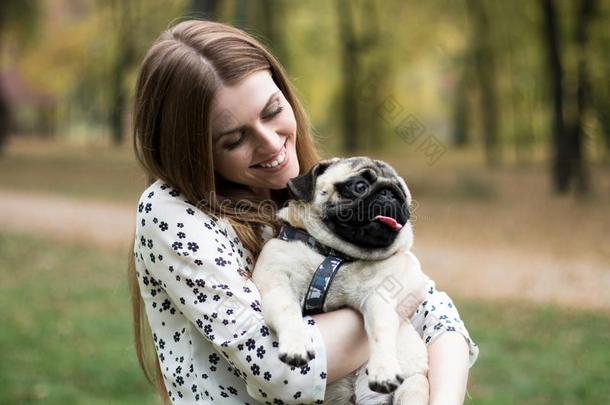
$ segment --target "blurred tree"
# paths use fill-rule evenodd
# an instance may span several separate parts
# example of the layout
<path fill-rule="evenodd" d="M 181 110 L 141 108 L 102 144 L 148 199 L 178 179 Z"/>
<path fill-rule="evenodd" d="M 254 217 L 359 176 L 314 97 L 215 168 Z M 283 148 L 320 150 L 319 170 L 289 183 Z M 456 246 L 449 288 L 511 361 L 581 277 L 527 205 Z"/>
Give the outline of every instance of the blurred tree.
<path fill-rule="evenodd" d="M 592 100 L 593 108 L 594 106 L 602 131 L 603 139 L 606 151 L 605 151 L 607 159 L 610 159 L 610 80 L 607 79 L 610 77 L 610 44 L 606 43 L 607 48 L 604 53 L 608 59 L 605 62 L 605 72 L 604 76 L 606 79 L 600 83 L 593 89 Z"/>
<path fill-rule="evenodd" d="M 361 143 L 358 147 L 370 150 L 381 150 L 385 145 L 384 124 L 380 109 L 388 99 L 388 95 L 393 94 L 392 81 L 394 64 L 391 57 L 394 44 L 391 35 L 392 27 L 382 32 L 383 27 L 388 27 L 387 21 L 395 14 L 391 1 L 381 8 L 379 2 L 365 1 L 360 8 L 361 32 L 358 40 L 362 61 L 362 77 L 358 78 L 358 86 L 359 94 L 357 100 L 360 112 L 357 117 Z M 372 91 L 368 99 L 363 96 L 361 89 L 368 85 Z M 364 80 L 371 81 L 365 84 Z"/>
<path fill-rule="evenodd" d="M 523 107 L 529 103 L 526 94 L 528 85 L 532 86 L 531 81 L 525 81 L 525 85 L 520 73 L 515 65 L 516 56 L 513 48 L 507 50 L 508 64 L 507 63 L 508 75 L 507 80 L 510 87 L 510 110 L 511 114 L 510 121 L 516 161 L 519 164 L 525 164 L 531 157 L 530 153 L 530 148 L 533 142 L 533 128 L 531 123 L 533 112 L 529 109 Z"/>
<path fill-rule="evenodd" d="M 469 144 L 470 140 L 468 136 L 469 130 L 469 118 L 470 113 L 469 98 L 469 90 L 472 80 L 470 71 L 470 67 L 468 63 L 462 63 L 462 67 L 460 71 L 454 95 L 453 104 L 453 127 L 452 140 L 454 145 L 458 147 L 463 147 Z M 467 54 L 466 56 L 466 61 L 470 58 Z"/>
<path fill-rule="evenodd" d="M 111 104 L 110 125 L 113 143 L 119 146 L 123 141 L 125 130 L 125 123 L 124 119 L 128 101 L 128 91 L 126 85 L 126 80 L 127 72 L 132 69 L 136 59 L 135 44 L 136 46 L 136 29 L 138 18 L 135 11 L 139 5 L 137 0 L 115 0 L 113 9 L 114 13 L 115 33 L 115 52 L 111 77 Z"/>
<path fill-rule="evenodd" d="M 247 30 L 251 22 L 250 19 L 250 11 L 249 7 L 254 3 L 250 3 L 246 0 L 234 0 L 234 10 L 233 19 L 232 23 L 243 30 Z"/>
<path fill-rule="evenodd" d="M 269 46 L 274 55 L 282 64 L 287 71 L 290 71 L 290 65 L 289 54 L 286 48 L 285 38 L 286 34 L 285 28 L 287 21 L 287 17 L 285 8 L 285 4 L 283 0 L 262 0 L 257 3 L 258 6 L 256 10 L 258 16 L 256 25 L 260 33 L 266 38 L 266 42 Z"/>
<path fill-rule="evenodd" d="M 337 0 L 336 5 L 340 43 L 341 77 L 340 95 L 341 99 L 341 130 L 343 138 L 342 146 L 345 152 L 352 153 L 361 148 L 374 149 L 381 149 L 384 141 L 382 119 L 384 103 L 389 101 L 392 64 L 388 57 L 392 44 L 388 42 L 381 43 L 381 14 L 378 2 Z M 390 12 L 391 8 L 385 7 L 386 11 Z M 386 39 L 390 36 L 384 35 Z"/>
<path fill-rule="evenodd" d="M 610 72 L 610 38 L 603 38 L 599 47 L 599 51 L 601 55 L 601 76 L 591 90 L 592 104 L 600 124 L 605 148 L 606 159 L 610 160 Z M 606 37 L 609 37 L 607 30 L 606 28 Z"/>
<path fill-rule="evenodd" d="M 590 187 L 586 163 L 586 158 L 583 145 L 585 135 L 583 125 L 584 117 L 590 101 L 590 86 L 588 70 L 588 58 L 587 49 L 589 41 L 588 28 L 595 14 L 595 0 L 581 0 L 578 11 L 576 22 L 575 40 L 577 48 L 577 74 L 575 87 L 573 90 L 574 95 L 571 97 L 572 102 L 572 110 L 569 116 L 568 137 L 569 146 L 568 147 L 571 152 L 571 158 L 568 163 L 571 167 L 570 170 L 578 192 L 583 193 L 588 192 Z"/>
<path fill-rule="evenodd" d="M 358 148 L 360 139 L 360 133 L 357 118 L 359 114 L 357 95 L 357 90 L 359 78 L 363 76 L 361 74 L 359 54 L 360 48 L 356 35 L 353 18 L 353 3 L 348 0 L 337 0 L 337 10 L 340 42 L 342 81 L 341 89 L 342 103 L 341 117 L 342 121 L 343 148 L 345 152 L 352 153 Z"/>
<path fill-rule="evenodd" d="M 552 170 L 553 186 L 557 192 L 565 192 L 568 187 L 569 178 L 570 174 L 568 162 L 569 158 L 569 152 L 566 140 L 563 107 L 564 100 L 563 95 L 563 69 L 560 56 L 560 48 L 556 8 L 553 0 L 541 0 L 541 4 L 544 17 L 544 36 L 550 82 L 551 97 L 553 102 L 552 135 L 553 153 Z"/>
<path fill-rule="evenodd" d="M 473 28 L 472 39 L 472 52 L 475 75 L 480 93 L 480 106 L 482 118 L 482 126 L 487 165 L 492 166 L 499 164 L 501 160 L 501 151 L 499 147 L 499 113 L 497 99 L 495 58 L 491 38 L 491 31 L 489 27 L 489 13 L 484 2 L 480 0 L 466 0 L 467 9 L 471 19 Z"/>
<path fill-rule="evenodd" d="M 10 128 L 10 116 L 9 103 L 5 96 L 0 83 L 0 157 L 2 156 L 4 151 L 6 142 L 9 134 Z"/>
<path fill-rule="evenodd" d="M 540 74 L 540 46 L 530 39 L 538 34 L 539 26 L 539 10 L 536 4 L 525 4 L 517 6 L 512 2 L 495 2 L 490 4 L 490 12 L 493 12 L 493 37 L 495 58 L 498 81 L 498 107 L 502 114 L 499 139 L 506 160 L 511 151 L 506 148 L 511 145 L 515 162 L 520 165 L 528 162 L 533 158 L 532 149 L 535 138 L 536 129 L 533 124 L 539 111 L 539 96 L 540 90 L 537 78 Z"/>
<path fill-rule="evenodd" d="M 219 16 L 219 9 L 221 0 L 191 0 L 190 8 L 194 17 L 200 18 L 213 21 L 217 21 Z"/>
<path fill-rule="evenodd" d="M 19 39 L 23 40 L 30 36 L 35 30 L 36 23 L 39 15 L 39 6 L 37 0 L 2 0 L 0 3 L 0 69 L 4 68 L 3 63 L 5 55 L 5 45 L 4 40 L 9 34 L 13 34 Z M 4 148 L 9 134 L 10 128 L 11 117 L 9 101 L 2 83 L 0 81 L 0 156 L 3 154 Z"/>
<path fill-rule="evenodd" d="M 564 70 L 561 60 L 561 49 L 559 37 L 556 6 L 553 0 L 541 0 L 541 4 L 545 23 L 544 29 L 548 68 L 550 72 L 551 90 L 553 105 L 552 144 L 553 154 L 552 175 L 554 190 L 559 193 L 567 193 L 574 182 L 577 192 L 581 194 L 587 192 L 589 188 L 588 174 L 586 169 L 583 142 L 584 133 L 583 128 L 583 117 L 589 97 L 589 86 L 588 82 L 586 46 L 588 41 L 587 28 L 594 14 L 595 6 L 594 0 L 581 0 L 578 10 L 575 23 L 575 39 L 577 59 L 577 71 L 573 86 L 566 89 L 566 82 L 564 78 Z"/>

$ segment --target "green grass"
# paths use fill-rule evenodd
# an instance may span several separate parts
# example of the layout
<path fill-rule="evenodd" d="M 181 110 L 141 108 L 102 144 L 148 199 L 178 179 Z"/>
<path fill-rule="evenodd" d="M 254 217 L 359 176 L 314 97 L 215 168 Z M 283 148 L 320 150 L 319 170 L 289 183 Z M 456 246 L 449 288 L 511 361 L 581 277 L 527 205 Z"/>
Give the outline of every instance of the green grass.
<path fill-rule="evenodd" d="M 475 302 L 456 301 L 472 336 L 479 344 L 481 353 L 478 361 L 471 371 L 470 384 L 471 404 L 601 404 L 610 402 L 610 352 L 607 347 L 610 340 L 610 314 L 567 310 L 549 306 L 542 307 L 508 302 L 491 304 Z"/>
<path fill-rule="evenodd" d="M 0 403 L 15 404 L 30 403 L 61 404 L 153 403 L 153 394 L 137 366 L 131 338 L 129 305 L 125 277 L 125 251 L 105 251 L 44 240 L 18 234 L 3 234 L 0 238 L 0 348 Z M 610 314 L 574 311 L 507 302 L 497 303 L 467 301 L 454 298 L 473 337 L 480 346 L 481 354 L 470 375 L 470 404 L 606 404 L 610 398 Z"/>
<path fill-rule="evenodd" d="M 68 246 L 20 235 L 3 233 L 0 237 L 0 345 L 0 404 L 26 404 L 33 403 L 56 404 L 133 404 L 154 403 L 153 393 L 138 367 L 132 343 L 129 305 L 125 274 L 126 252 L 105 252 L 77 246 Z"/>

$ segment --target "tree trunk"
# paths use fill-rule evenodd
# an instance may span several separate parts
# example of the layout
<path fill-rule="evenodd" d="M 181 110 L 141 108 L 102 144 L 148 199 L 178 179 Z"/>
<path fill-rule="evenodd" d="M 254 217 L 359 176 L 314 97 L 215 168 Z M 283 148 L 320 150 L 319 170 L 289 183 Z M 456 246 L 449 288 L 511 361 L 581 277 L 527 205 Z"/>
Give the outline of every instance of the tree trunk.
<path fill-rule="evenodd" d="M 117 12 L 116 21 L 117 21 L 116 52 L 111 78 L 112 103 L 112 107 L 110 119 L 113 144 L 117 146 L 123 143 L 125 131 L 124 115 L 126 110 L 128 97 L 125 85 L 125 77 L 130 66 L 134 62 L 135 56 L 134 31 L 135 18 L 133 17 L 132 2 L 126 1 L 119 1 L 114 5 Z"/>
<path fill-rule="evenodd" d="M 218 21 L 218 11 L 220 0 L 191 0 L 190 8 L 193 13 L 195 17 L 200 18 L 211 21 Z"/>
<path fill-rule="evenodd" d="M 284 39 L 285 35 L 284 22 L 286 17 L 283 0 L 262 0 L 258 3 L 260 4 L 261 20 L 259 24 L 260 30 L 265 37 L 270 48 L 274 55 L 279 60 L 286 71 L 290 71 L 290 66 L 289 55 L 286 48 Z"/>
<path fill-rule="evenodd" d="M 248 7 L 252 4 L 245 0 L 235 0 L 234 19 L 234 24 L 238 27 L 243 30 L 247 30 L 249 27 L 249 11 Z"/>
<path fill-rule="evenodd" d="M 555 5 L 552 0 L 542 0 L 542 7 L 545 20 L 545 35 L 548 65 L 550 72 L 553 101 L 553 164 L 552 169 L 554 190 L 559 193 L 567 193 L 573 183 L 577 193 L 583 194 L 589 191 L 589 181 L 585 163 L 583 140 L 584 136 L 583 125 L 583 117 L 590 99 L 589 92 L 587 57 L 586 52 L 588 40 L 587 27 L 594 14 L 594 0 L 581 0 L 576 22 L 575 41 L 578 60 L 576 82 L 575 87 L 566 92 L 571 96 L 564 105 L 564 94 L 563 71 L 560 58 L 560 48 L 557 30 L 557 23 Z"/>
<path fill-rule="evenodd" d="M 458 147 L 464 147 L 468 145 L 469 141 L 468 131 L 469 123 L 469 113 L 470 115 L 468 92 L 469 85 L 468 66 L 464 65 L 458 80 L 453 100 L 453 144 Z"/>
<path fill-rule="evenodd" d="M 571 175 L 575 184 L 576 190 L 580 195 L 589 192 L 589 183 L 585 153 L 583 146 L 584 133 L 583 126 L 583 118 L 585 114 L 587 106 L 590 100 L 590 87 L 588 74 L 587 55 L 587 46 L 589 38 L 587 28 L 594 13 L 594 0 L 581 0 L 578 16 L 577 16 L 575 40 L 577 47 L 577 56 L 578 60 L 575 105 L 573 112 L 570 116 L 570 123 L 568 127 L 568 148 L 570 155 L 570 163 Z"/>
<path fill-rule="evenodd" d="M 358 55 L 358 46 L 355 34 L 353 20 L 351 3 L 347 0 L 337 0 L 339 33 L 341 48 L 342 86 L 341 94 L 342 98 L 342 110 L 341 114 L 342 120 L 343 144 L 344 151 L 348 153 L 353 153 L 358 148 L 360 138 L 358 121 L 359 112 L 356 91 L 360 74 L 360 67 Z"/>
<path fill-rule="evenodd" d="M 567 139 L 567 135 L 565 130 L 563 110 L 563 70 L 560 55 L 560 45 L 558 35 L 556 12 L 553 0 L 541 0 L 541 4 L 544 18 L 544 30 L 543 30 L 545 45 L 545 49 L 547 53 L 547 64 L 550 81 L 550 93 L 553 104 L 552 127 L 552 181 L 555 192 L 564 193 L 568 190 L 570 173 L 569 164 L 569 153 Z"/>
<path fill-rule="evenodd" d="M 475 69 L 477 75 L 480 92 L 480 102 L 482 117 L 482 125 L 487 164 L 490 166 L 495 166 L 500 163 L 501 157 L 498 140 L 499 116 L 496 93 L 497 94 L 495 81 L 496 77 L 495 62 L 490 38 L 489 19 L 483 4 L 480 0 L 468 0 L 467 3 L 469 12 L 471 16 L 474 30 L 473 40 L 474 48 L 473 52 Z"/>
<path fill-rule="evenodd" d="M 604 152 L 606 160 L 610 161 L 610 81 L 606 80 L 606 83 L 599 83 L 596 91 L 593 91 L 593 106 L 596 112 L 597 117 L 601 127 L 603 141 L 605 152 Z M 610 70 L 607 66 L 606 71 L 606 78 L 610 77 Z M 606 86 L 604 89 L 598 88 Z"/>
<path fill-rule="evenodd" d="M 1 83 L 0 85 L 0 158 L 4 153 L 5 147 L 8 139 L 10 128 L 10 121 L 11 117 L 8 100 L 7 100 L 5 95 Z"/>
<path fill-rule="evenodd" d="M 5 94 L 3 85 L 0 81 L 0 158 L 4 153 L 4 152 L 10 128 L 10 113 L 9 102 Z M 3 53 L 3 44 L 2 40 L 4 31 L 5 11 L 4 6 L 0 3 L 0 60 L 2 59 Z"/>

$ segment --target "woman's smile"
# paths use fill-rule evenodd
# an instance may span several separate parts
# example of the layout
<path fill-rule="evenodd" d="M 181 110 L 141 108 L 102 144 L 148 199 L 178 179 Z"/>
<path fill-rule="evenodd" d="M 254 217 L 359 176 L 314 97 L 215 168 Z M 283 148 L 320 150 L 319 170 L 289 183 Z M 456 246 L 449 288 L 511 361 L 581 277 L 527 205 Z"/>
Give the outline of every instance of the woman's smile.
<path fill-rule="evenodd" d="M 268 173 L 273 173 L 281 170 L 285 168 L 288 164 L 289 158 L 286 148 L 286 140 L 283 145 L 281 150 L 274 156 L 272 158 L 250 167 L 262 170 Z"/>

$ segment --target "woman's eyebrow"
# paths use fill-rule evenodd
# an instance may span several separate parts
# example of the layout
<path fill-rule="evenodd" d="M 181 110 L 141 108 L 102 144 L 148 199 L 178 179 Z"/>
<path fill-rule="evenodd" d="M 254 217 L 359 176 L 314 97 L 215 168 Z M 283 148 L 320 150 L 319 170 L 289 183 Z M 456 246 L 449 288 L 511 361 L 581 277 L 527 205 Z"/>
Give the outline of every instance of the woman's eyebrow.
<path fill-rule="evenodd" d="M 221 136 L 241 130 L 244 126 L 243 125 L 237 127 L 219 132 L 217 136 L 216 135 L 216 140 L 218 140 Z M 267 101 L 265 105 L 262 109 L 260 113 L 264 112 L 274 100 L 275 97 L 279 95 L 280 91 L 278 91 L 272 94 L 271 94 Z"/>

